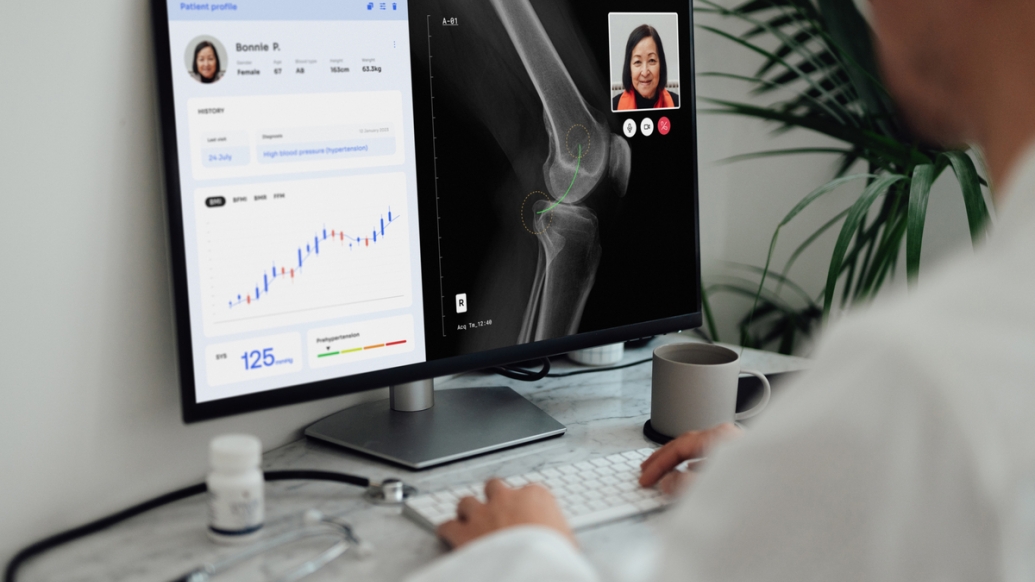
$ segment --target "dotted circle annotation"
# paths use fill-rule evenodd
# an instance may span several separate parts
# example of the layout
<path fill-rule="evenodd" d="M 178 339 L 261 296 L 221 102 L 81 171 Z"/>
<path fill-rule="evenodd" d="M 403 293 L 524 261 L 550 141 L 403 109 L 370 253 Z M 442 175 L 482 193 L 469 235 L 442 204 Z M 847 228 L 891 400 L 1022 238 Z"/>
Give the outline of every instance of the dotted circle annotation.
<path fill-rule="evenodd" d="M 587 156 L 591 146 L 591 135 L 588 129 L 583 124 L 575 124 L 567 132 L 565 141 L 567 151 L 573 159 L 580 159 L 577 150 L 573 151 L 572 144 L 572 132 L 578 129 L 585 133 L 585 146 L 582 150 L 581 155 L 583 159 Z M 576 132 L 575 140 L 574 144 L 578 145 L 580 136 L 578 131 Z"/>
<path fill-rule="evenodd" d="M 521 206 L 520 213 L 521 222 L 526 231 L 534 235 L 539 235 L 545 233 L 551 227 L 553 218 L 553 212 L 547 213 L 548 217 L 546 224 L 541 230 L 537 231 L 529 227 L 526 217 L 525 211 L 527 206 L 529 205 L 529 199 L 536 195 L 540 196 L 547 201 L 552 201 L 549 195 L 541 191 L 533 191 L 528 194 L 523 201 Z M 534 204 L 535 200 L 531 203 Z"/>

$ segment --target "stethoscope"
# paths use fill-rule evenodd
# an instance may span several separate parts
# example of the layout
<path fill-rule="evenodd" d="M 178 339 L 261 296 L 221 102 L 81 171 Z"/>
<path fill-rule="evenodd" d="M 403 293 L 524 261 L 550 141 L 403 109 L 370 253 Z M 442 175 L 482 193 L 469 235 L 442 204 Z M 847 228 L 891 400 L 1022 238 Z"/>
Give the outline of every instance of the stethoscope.
<path fill-rule="evenodd" d="M 273 582 L 296 582 L 320 570 L 351 549 L 361 559 L 373 554 L 374 546 L 360 540 L 348 523 L 325 515 L 318 510 L 312 509 L 304 513 L 302 527 L 258 543 L 230 557 L 211 563 L 206 563 L 178 578 L 173 582 L 206 582 L 256 557 L 304 539 L 329 536 L 336 538 L 334 544 L 300 565 L 274 579 Z M 364 496 L 369 502 L 379 505 L 398 505 L 417 491 L 395 479 L 387 479 L 379 484 L 370 484 Z"/>

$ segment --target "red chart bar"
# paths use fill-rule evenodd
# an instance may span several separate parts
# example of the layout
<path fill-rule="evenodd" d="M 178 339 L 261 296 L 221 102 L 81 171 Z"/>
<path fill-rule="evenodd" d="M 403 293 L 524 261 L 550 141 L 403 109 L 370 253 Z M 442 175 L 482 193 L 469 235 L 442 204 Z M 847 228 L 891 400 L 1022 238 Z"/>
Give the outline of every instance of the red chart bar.
<path fill-rule="evenodd" d="M 406 339 L 401 341 L 386 343 L 385 346 L 388 347 L 397 345 L 401 345 L 407 343 Z"/>

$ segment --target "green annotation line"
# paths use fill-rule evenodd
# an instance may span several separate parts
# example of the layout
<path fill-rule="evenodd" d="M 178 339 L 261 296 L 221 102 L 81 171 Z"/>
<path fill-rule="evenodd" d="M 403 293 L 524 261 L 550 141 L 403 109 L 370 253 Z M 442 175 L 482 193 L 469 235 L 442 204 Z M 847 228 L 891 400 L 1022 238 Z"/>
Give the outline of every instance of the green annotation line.
<path fill-rule="evenodd" d="M 578 153 L 576 170 L 572 180 L 565 194 L 556 202 L 548 208 L 536 213 L 539 214 L 543 214 L 552 210 L 556 207 L 566 198 L 573 186 L 578 175 L 581 163 L 582 151 L 581 144 L 578 144 Z"/>
<path fill-rule="evenodd" d="M 334 352 L 330 352 L 317 355 L 317 359 L 322 358 L 353 353 L 376 349 L 380 348 L 389 347 L 406 344 L 408 340 L 401 340 L 382 344 L 378 344 L 364 347 L 356 348 Z"/>

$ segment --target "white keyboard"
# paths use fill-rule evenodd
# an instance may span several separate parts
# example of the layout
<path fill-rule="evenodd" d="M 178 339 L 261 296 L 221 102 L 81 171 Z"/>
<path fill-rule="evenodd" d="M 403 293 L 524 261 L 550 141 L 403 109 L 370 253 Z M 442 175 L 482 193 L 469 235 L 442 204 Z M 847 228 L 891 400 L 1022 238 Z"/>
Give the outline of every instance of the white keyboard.
<path fill-rule="evenodd" d="M 507 484 L 516 488 L 532 483 L 539 483 L 549 489 L 557 499 L 564 514 L 573 529 L 581 529 L 632 516 L 655 511 L 665 507 L 670 500 L 656 489 L 644 489 L 639 485 L 640 465 L 655 449 L 645 448 L 567 465 L 550 468 L 504 479 Z M 414 496 L 405 502 L 404 513 L 419 524 L 433 531 L 440 525 L 455 518 L 457 503 L 464 497 L 472 496 L 484 502 L 484 484 L 478 483 L 453 488 L 439 492 Z"/>

